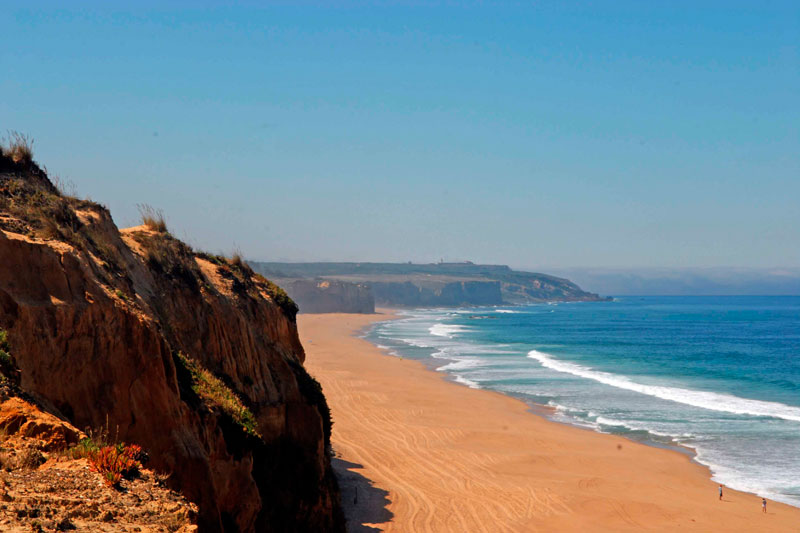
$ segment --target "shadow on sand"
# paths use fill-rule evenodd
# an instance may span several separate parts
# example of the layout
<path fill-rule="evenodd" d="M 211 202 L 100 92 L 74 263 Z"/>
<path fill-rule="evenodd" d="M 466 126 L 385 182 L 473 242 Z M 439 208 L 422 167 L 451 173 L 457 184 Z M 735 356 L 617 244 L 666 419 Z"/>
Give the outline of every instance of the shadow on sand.
<path fill-rule="evenodd" d="M 332 467 L 337 477 L 341 492 L 343 508 L 347 522 L 347 532 L 352 533 L 363 533 L 380 532 L 384 530 L 381 526 L 392 520 L 393 514 L 385 507 L 390 503 L 387 491 L 374 486 L 373 482 L 359 473 L 352 470 L 363 468 L 360 464 L 350 462 L 334 457 L 332 461 Z"/>

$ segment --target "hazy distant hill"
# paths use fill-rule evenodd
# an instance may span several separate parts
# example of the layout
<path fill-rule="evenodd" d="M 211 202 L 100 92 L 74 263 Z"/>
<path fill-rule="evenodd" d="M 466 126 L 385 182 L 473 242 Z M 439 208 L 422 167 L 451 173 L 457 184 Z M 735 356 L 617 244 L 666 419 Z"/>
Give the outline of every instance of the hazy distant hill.
<path fill-rule="evenodd" d="M 331 285 L 324 282 L 337 281 L 336 290 L 348 297 L 339 309 L 334 306 L 329 309 L 363 313 L 350 307 L 363 307 L 364 302 L 355 296 L 356 287 L 368 287 L 375 304 L 393 306 L 433 306 L 494 305 L 548 301 L 595 301 L 603 299 L 596 294 L 585 291 L 569 280 L 539 273 L 516 271 L 505 265 L 482 265 L 470 263 L 441 263 L 423 264 L 399 263 L 312 263 L 249 262 L 255 270 L 273 279 L 287 290 L 302 309 L 319 308 L 319 302 L 324 299 L 327 306 L 332 303 Z M 298 286 L 297 280 L 304 280 L 302 293 L 292 294 L 294 286 Z M 310 290 L 308 280 L 317 280 L 318 291 Z M 353 292 L 345 291 L 342 284 L 353 284 Z"/>
<path fill-rule="evenodd" d="M 800 295 L 800 268 L 749 269 L 743 268 L 625 269 L 560 269 L 558 273 L 569 277 L 588 289 L 609 295 Z"/>

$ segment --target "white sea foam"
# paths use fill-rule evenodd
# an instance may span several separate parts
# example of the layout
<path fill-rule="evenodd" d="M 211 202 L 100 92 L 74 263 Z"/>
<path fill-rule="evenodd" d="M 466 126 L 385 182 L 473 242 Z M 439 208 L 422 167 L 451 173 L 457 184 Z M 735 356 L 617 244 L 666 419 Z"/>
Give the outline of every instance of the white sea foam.
<path fill-rule="evenodd" d="M 471 388 L 477 389 L 481 388 L 477 382 L 467 379 L 460 375 L 454 374 L 453 379 L 457 382 L 464 384 Z"/>
<path fill-rule="evenodd" d="M 508 314 L 518 314 L 521 312 L 512 310 L 504 309 L 495 309 L 494 311 L 495 313 Z"/>
<path fill-rule="evenodd" d="M 471 369 L 477 368 L 485 365 L 485 363 L 479 359 L 475 358 L 458 358 L 454 359 L 450 356 L 445 355 L 441 357 L 452 361 L 436 369 L 442 371 L 447 371 Z M 432 355 L 438 358 L 436 354 Z"/>
<path fill-rule="evenodd" d="M 429 330 L 430 334 L 440 337 L 445 337 L 452 338 L 457 333 L 462 332 L 467 330 L 467 328 L 463 326 L 451 324 L 447 324 L 437 323 L 430 327 Z"/>
<path fill-rule="evenodd" d="M 595 421 L 598 425 L 619 427 L 623 427 L 632 431 L 644 431 L 657 436 L 677 440 L 677 436 L 671 434 L 658 431 L 645 425 L 635 424 L 601 416 L 597 416 Z"/>
<path fill-rule="evenodd" d="M 700 463 L 708 467 L 712 473 L 712 480 L 745 492 L 749 492 L 776 501 L 796 506 L 800 503 L 796 490 L 793 494 L 784 492 L 786 487 L 798 487 L 796 472 L 790 468 L 776 471 L 772 469 L 767 477 L 756 475 L 748 475 L 754 472 L 742 472 L 739 468 L 727 466 L 714 458 L 710 450 L 695 446 L 696 455 L 695 459 Z"/>
<path fill-rule="evenodd" d="M 399 338 L 396 339 L 408 345 L 417 347 L 422 348 L 431 348 L 434 347 L 430 344 L 423 342 L 418 339 L 408 338 Z"/>
<path fill-rule="evenodd" d="M 800 408 L 779 403 L 742 398 L 727 394 L 665 386 L 647 385 L 634 382 L 627 377 L 593 369 L 573 363 L 558 360 L 547 354 L 532 349 L 528 354 L 529 357 L 538 361 L 547 368 L 589 379 L 611 386 L 683 404 L 716 411 L 745 415 L 771 417 L 800 422 Z"/>

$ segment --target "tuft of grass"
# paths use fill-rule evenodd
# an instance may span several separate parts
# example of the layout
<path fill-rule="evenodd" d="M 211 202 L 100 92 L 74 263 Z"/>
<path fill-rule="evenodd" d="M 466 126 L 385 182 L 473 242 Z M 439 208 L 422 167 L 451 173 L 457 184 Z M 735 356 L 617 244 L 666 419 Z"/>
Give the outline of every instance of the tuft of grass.
<path fill-rule="evenodd" d="M 217 266 L 221 266 L 227 264 L 226 258 L 220 255 L 213 254 L 206 252 L 196 252 L 196 256 L 200 258 L 208 261 L 217 265 Z"/>
<path fill-rule="evenodd" d="M 34 447 L 27 447 L 18 458 L 18 468 L 29 470 L 34 470 L 43 464 L 46 460 L 42 452 Z"/>
<path fill-rule="evenodd" d="M 68 198 L 72 200 L 77 200 L 77 186 L 73 181 L 64 179 L 57 175 L 55 175 L 50 177 L 51 181 L 61 196 Z"/>
<path fill-rule="evenodd" d="M 262 438 L 257 429 L 257 424 L 253 413 L 229 387 L 212 373 L 203 367 L 196 361 L 178 351 L 177 356 L 177 362 L 187 370 L 191 376 L 192 382 L 191 387 L 193 392 L 205 402 L 220 409 L 224 413 L 231 417 L 245 432 L 260 439 Z"/>
<path fill-rule="evenodd" d="M 237 270 L 244 275 L 252 277 L 254 272 L 244 259 L 240 250 L 237 247 L 233 252 L 230 258 L 225 262 L 228 264 L 234 269 Z"/>
<path fill-rule="evenodd" d="M 167 233 L 168 230 L 164 215 L 162 210 L 153 208 L 152 206 L 145 204 L 139 204 L 137 205 L 141 218 L 141 222 L 149 229 L 161 233 Z"/>
<path fill-rule="evenodd" d="M 74 446 L 66 450 L 66 455 L 73 459 L 78 459 L 87 457 L 92 453 L 98 452 L 101 446 L 90 437 L 82 439 Z"/>
<path fill-rule="evenodd" d="M 8 131 L 8 140 L 4 139 L 6 145 L 2 149 L 2 154 L 10 159 L 15 163 L 30 164 L 33 160 L 33 139 L 29 136 L 16 131 Z"/>

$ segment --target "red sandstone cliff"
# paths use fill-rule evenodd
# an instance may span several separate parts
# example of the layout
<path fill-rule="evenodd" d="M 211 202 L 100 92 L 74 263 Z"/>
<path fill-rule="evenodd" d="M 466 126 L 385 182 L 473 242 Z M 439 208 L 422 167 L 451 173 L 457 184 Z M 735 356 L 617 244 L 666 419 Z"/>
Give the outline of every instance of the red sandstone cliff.
<path fill-rule="evenodd" d="M 170 473 L 169 484 L 199 506 L 201 531 L 341 531 L 344 527 L 327 447 L 330 429 L 328 409 L 318 385 L 303 369 L 304 353 L 297 336 L 293 304 L 280 289 L 251 271 L 245 264 L 197 253 L 159 228 L 140 227 L 119 231 L 105 207 L 60 195 L 35 164 L 0 155 L 0 328 L 6 329 L 21 376 L 21 389 L 79 428 L 118 426 L 121 440 L 139 443 L 149 452 L 151 468 Z M 209 383 L 197 374 L 203 367 L 213 378 L 213 394 L 201 390 Z"/>

